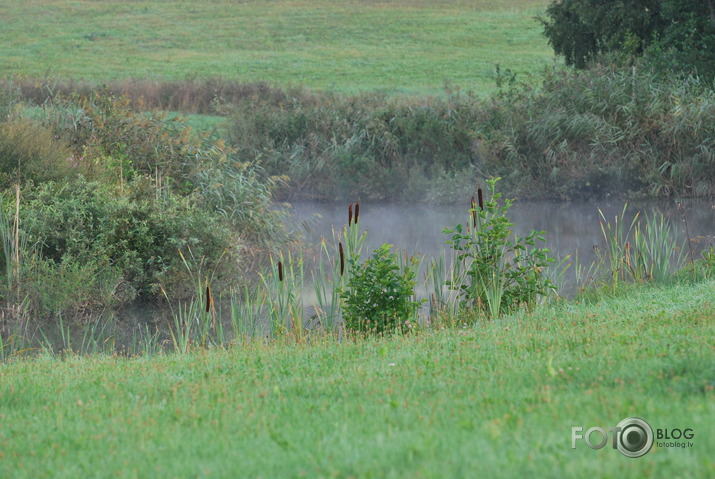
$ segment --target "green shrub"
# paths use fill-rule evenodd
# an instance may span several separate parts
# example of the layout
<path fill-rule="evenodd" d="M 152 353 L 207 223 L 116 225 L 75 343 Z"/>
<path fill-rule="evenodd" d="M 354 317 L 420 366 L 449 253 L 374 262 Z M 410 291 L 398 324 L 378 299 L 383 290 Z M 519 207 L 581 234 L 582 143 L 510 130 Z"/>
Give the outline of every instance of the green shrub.
<path fill-rule="evenodd" d="M 60 184 L 48 183 L 25 192 L 21 224 L 31 242 L 39 242 L 44 260 L 57 267 L 76 264 L 102 266 L 112 266 L 108 276 L 118 275 L 121 279 L 114 282 L 123 302 L 134 297 L 146 299 L 153 297 L 161 286 L 171 291 L 173 297 L 178 298 L 193 292 L 193 284 L 179 253 L 190 248 L 194 257 L 210 270 L 219 270 L 215 277 L 230 282 L 237 274 L 241 243 L 236 233 L 214 215 L 208 214 L 197 206 L 195 198 L 172 195 L 155 198 L 151 181 L 138 178 L 129 183 L 122 194 L 110 186 L 82 179 Z M 89 278 L 84 284 L 95 284 Z M 106 279 L 98 275 L 97 282 Z"/>
<path fill-rule="evenodd" d="M 340 295 L 344 301 L 343 316 L 346 331 L 368 334 L 382 334 L 400 330 L 404 332 L 410 329 L 415 321 L 417 309 L 421 303 L 413 300 L 416 274 L 415 270 L 416 260 L 411 257 L 409 263 L 400 268 L 397 256 L 390 252 L 392 246 L 384 243 L 380 248 L 376 249 L 370 258 L 359 266 L 355 257 L 349 260 L 352 273 L 346 288 Z"/>
<path fill-rule="evenodd" d="M 532 230 L 525 238 L 512 235 L 512 224 L 506 216 L 513 202 L 507 199 L 503 205 L 498 204 L 502 194 L 494 192 L 497 179 L 488 180 L 490 199 L 473 205 L 470 224 L 466 229 L 460 224 L 453 229 L 445 229 L 444 233 L 452 235 L 447 243 L 456 251 L 458 264 L 454 268 L 466 274 L 457 273 L 453 276 L 460 279 L 459 283 L 446 283 L 453 289 L 458 290 L 462 298 L 462 306 L 468 309 L 475 309 L 495 318 L 503 313 L 512 311 L 519 307 L 534 305 L 539 298 L 548 294 L 555 288 L 543 269 L 555 261 L 548 255 L 549 249 L 535 247 L 537 241 L 544 242 L 543 233 Z"/>

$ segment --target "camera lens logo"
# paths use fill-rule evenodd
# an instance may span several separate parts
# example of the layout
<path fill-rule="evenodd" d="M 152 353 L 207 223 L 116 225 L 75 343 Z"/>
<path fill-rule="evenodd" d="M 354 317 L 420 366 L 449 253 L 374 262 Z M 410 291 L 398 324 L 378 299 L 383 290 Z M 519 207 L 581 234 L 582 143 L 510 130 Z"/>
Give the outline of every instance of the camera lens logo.
<path fill-rule="evenodd" d="M 619 452 L 628 457 L 633 458 L 637 458 L 642 456 L 649 452 L 652 447 L 654 438 L 653 428 L 644 420 L 639 418 L 626 418 L 619 423 L 615 429 L 616 433 L 616 446 Z"/>

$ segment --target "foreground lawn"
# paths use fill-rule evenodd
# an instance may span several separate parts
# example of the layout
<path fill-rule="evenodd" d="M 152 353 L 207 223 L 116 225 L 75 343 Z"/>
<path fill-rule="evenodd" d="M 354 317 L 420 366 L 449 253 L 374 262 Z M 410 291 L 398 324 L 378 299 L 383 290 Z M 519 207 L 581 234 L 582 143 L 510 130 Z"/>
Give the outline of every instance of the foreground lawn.
<path fill-rule="evenodd" d="M 482 94 L 494 90 L 495 63 L 519 73 L 536 73 L 554 60 L 535 16 L 544 11 L 549 0 L 513 0 L 458 2 L 443 0 L 399 0 L 387 2 L 352 0 L 347 2 L 282 0 L 213 1 L 207 2 L 128 0 L 87 1 L 53 0 L 29 0 L 0 4 L 0 75 L 33 75 L 101 81 L 130 78 L 184 79 L 188 76 L 215 76 L 244 81 L 268 81 L 273 83 L 352 92 L 377 88 L 406 93 L 432 93 L 441 91 L 445 80 Z"/>
<path fill-rule="evenodd" d="M 462 330 L 431 332 L 410 337 L 340 344 L 329 340 L 306 346 L 266 345 L 220 351 L 128 359 L 105 356 L 21 359 L 0 365 L 0 477 L 436 477 L 713 477 L 715 357 L 713 353 L 715 281 L 690 287 L 636 289 L 626 296 L 589 305 L 568 303 Z M 692 449 L 654 448 L 642 458 L 630 459 L 609 448 L 590 450 L 583 442 L 571 449 L 571 426 L 609 428 L 630 415 L 644 418 L 655 428 L 693 428 Z"/>

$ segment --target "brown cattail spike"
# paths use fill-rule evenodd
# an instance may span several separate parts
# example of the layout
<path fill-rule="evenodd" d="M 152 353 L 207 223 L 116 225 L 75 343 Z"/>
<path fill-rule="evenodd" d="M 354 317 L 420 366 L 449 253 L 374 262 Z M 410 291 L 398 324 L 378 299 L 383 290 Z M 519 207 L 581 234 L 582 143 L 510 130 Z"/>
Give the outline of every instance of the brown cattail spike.
<path fill-rule="evenodd" d="M 344 272 L 344 251 L 342 243 L 340 241 L 339 246 L 340 266 L 340 275 L 343 276 Z"/>
<path fill-rule="evenodd" d="M 350 203 L 348 209 L 348 226 L 351 226 L 352 222 L 353 214 L 353 203 Z"/>
<path fill-rule="evenodd" d="M 205 311 L 208 313 L 210 310 L 211 304 L 213 300 L 212 299 L 211 294 L 210 287 L 207 283 L 206 292 L 206 306 Z"/>
<path fill-rule="evenodd" d="M 483 193 L 481 188 L 478 188 L 478 203 L 480 210 L 484 211 L 484 204 L 483 197 Z"/>
<path fill-rule="evenodd" d="M 277 267 L 278 265 L 278 271 L 279 281 L 282 282 L 283 282 L 283 266 L 281 261 L 279 261 Z"/>
<path fill-rule="evenodd" d="M 357 203 L 355 205 L 355 224 L 357 224 L 359 219 L 359 213 L 360 205 L 361 204 Z"/>

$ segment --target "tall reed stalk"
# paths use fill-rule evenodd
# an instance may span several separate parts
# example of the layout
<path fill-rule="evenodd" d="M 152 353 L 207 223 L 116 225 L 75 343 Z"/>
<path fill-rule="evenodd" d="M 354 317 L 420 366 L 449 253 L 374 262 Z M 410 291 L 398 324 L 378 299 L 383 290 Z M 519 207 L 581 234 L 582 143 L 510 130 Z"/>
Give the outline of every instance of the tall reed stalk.
<path fill-rule="evenodd" d="M 663 282 L 668 280 L 674 271 L 683 267 L 685 263 L 685 248 L 677 232 L 662 214 L 645 215 L 645 220 L 641 220 L 640 211 L 636 214 L 626 230 L 624 219 L 628 206 L 626 202 L 620 216 L 616 215 L 613 224 L 605 218 L 603 213 L 599 208 L 600 223 L 606 246 L 606 260 L 608 265 L 611 285 L 615 285 L 620 281 L 632 281 L 637 282 L 650 281 Z"/>
<path fill-rule="evenodd" d="M 233 343 L 241 342 L 246 344 L 257 338 L 265 337 L 268 332 L 266 329 L 266 323 L 268 316 L 267 310 L 268 298 L 268 292 L 263 288 L 252 288 L 245 285 L 241 293 L 232 292 L 230 300 L 230 316 L 231 320 Z"/>
<path fill-rule="evenodd" d="M 176 311 L 171 305 L 171 301 L 163 287 L 161 289 L 170 306 L 173 320 L 170 326 L 170 334 L 175 351 L 186 353 L 194 346 L 206 348 L 223 344 L 226 338 L 222 323 L 218 317 L 211 293 L 210 283 L 216 270 L 210 273 L 203 273 L 204 258 L 197 260 L 188 247 L 190 262 L 181 250 L 179 254 L 194 283 L 194 295 L 188 302 L 179 302 Z"/>
<path fill-rule="evenodd" d="M 260 274 L 264 286 L 267 292 L 271 307 L 269 314 L 269 329 L 271 337 L 275 337 L 287 329 L 293 336 L 296 342 L 303 342 L 305 335 L 305 330 L 303 322 L 303 290 L 304 274 L 302 253 L 295 259 L 290 251 L 285 255 L 280 252 L 278 262 L 271 256 L 270 269 L 267 273 Z"/>
<path fill-rule="evenodd" d="M 332 233 L 332 246 L 324 238 L 321 242 L 320 255 L 318 260 L 317 273 L 313 271 L 313 283 L 316 296 L 315 313 L 319 324 L 328 332 L 340 332 L 342 323 L 342 311 L 343 301 L 341 293 L 352 276 L 353 272 L 350 265 L 358 262 L 361 256 L 367 233 L 365 232 L 360 233 L 359 223 L 360 217 L 359 204 L 350 204 L 348 210 L 348 223 L 338 232 L 333 228 Z"/>

